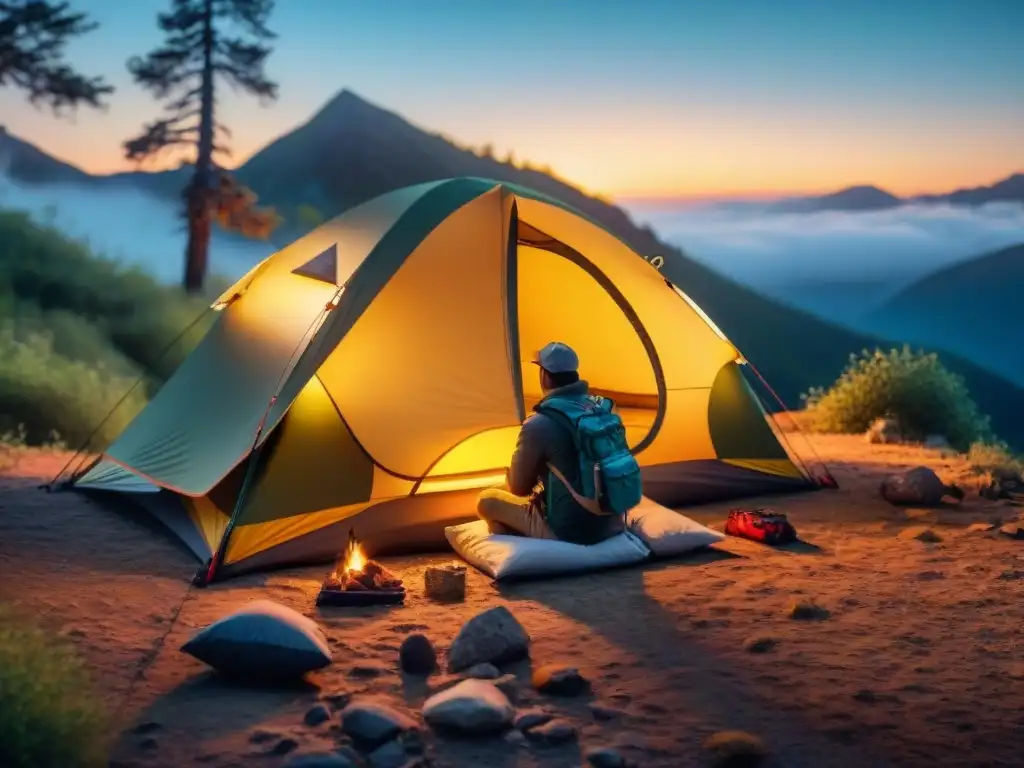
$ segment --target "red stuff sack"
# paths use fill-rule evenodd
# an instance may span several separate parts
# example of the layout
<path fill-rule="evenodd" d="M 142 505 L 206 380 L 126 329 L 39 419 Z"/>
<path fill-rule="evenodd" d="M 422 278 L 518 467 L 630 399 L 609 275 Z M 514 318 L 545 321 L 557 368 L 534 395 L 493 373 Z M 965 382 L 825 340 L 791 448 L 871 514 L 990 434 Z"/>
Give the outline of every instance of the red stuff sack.
<path fill-rule="evenodd" d="M 733 509 L 729 513 L 725 528 L 725 534 L 772 545 L 785 544 L 798 540 L 795 528 L 788 520 L 785 514 L 776 512 L 770 509 L 744 509 Z"/>

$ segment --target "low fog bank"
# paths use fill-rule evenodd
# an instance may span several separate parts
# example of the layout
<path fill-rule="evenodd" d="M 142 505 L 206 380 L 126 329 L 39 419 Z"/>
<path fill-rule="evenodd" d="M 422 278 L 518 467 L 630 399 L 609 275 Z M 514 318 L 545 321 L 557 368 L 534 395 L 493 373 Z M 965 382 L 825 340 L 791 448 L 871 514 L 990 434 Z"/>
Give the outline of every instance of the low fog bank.
<path fill-rule="evenodd" d="M 182 276 L 186 234 L 183 220 L 174 204 L 129 186 L 91 187 L 68 185 L 31 186 L 20 184 L 0 173 L 0 209 L 26 211 L 37 221 L 55 226 L 70 237 L 86 242 L 94 252 L 126 264 L 141 267 L 162 281 L 179 282 Z M 242 276 L 252 265 L 276 250 L 272 243 L 246 240 L 220 232 L 215 229 L 210 248 L 210 273 L 232 279 Z"/>
<path fill-rule="evenodd" d="M 702 205 L 635 203 L 626 204 L 637 220 L 651 225 L 662 237 L 682 247 L 690 256 L 768 295 L 841 323 L 852 324 L 910 283 L 948 265 L 1024 241 L 1024 205 L 997 202 L 974 209 L 943 204 L 914 204 L 883 211 L 851 212 L 778 213 L 755 205 L 708 204 Z"/>
<path fill-rule="evenodd" d="M 774 213 L 759 209 L 735 210 L 726 205 L 693 206 L 633 203 L 628 206 L 638 220 L 649 224 L 666 239 L 684 248 L 691 256 L 747 283 L 764 287 L 805 282 L 912 280 L 955 262 L 1024 241 L 1024 205 L 998 202 L 977 208 L 943 205 L 909 205 L 884 211 L 858 212 Z"/>

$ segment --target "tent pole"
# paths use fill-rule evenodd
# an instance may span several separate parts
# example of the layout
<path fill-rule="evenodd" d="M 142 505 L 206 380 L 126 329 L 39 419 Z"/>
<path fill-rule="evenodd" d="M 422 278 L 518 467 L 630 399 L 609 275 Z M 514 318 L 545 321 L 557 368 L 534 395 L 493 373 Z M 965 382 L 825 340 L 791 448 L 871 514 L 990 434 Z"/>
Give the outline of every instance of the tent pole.
<path fill-rule="evenodd" d="M 336 307 L 347 284 L 338 287 L 332 298 L 321 310 L 311 323 L 292 352 L 284 367 L 273 394 L 259 422 L 249 454 L 250 458 L 243 481 L 235 501 L 230 518 L 216 550 L 206 565 L 200 569 L 193 580 L 195 586 L 205 587 L 213 581 L 226 553 L 227 546 L 239 515 L 242 509 L 263 450 L 266 443 L 260 443 L 268 417 L 275 404 L 289 374 L 293 370 L 292 361 L 297 363 L 296 354 L 302 355 L 323 325 L 326 315 Z"/>

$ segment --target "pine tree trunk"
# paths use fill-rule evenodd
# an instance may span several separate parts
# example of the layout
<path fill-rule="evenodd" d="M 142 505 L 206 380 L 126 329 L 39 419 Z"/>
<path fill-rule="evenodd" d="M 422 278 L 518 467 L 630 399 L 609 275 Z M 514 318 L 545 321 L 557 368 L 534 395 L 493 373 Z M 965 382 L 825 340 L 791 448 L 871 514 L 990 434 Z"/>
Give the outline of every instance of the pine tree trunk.
<path fill-rule="evenodd" d="M 185 291 L 195 293 L 202 290 L 208 269 L 210 236 L 212 228 L 211 203 L 214 180 L 213 156 L 214 134 L 214 79 L 213 56 L 214 40 L 213 17 L 213 0 L 204 0 L 203 37 L 203 62 L 200 101 L 200 119 L 196 161 L 194 175 L 187 193 L 188 239 L 184 280 Z"/>

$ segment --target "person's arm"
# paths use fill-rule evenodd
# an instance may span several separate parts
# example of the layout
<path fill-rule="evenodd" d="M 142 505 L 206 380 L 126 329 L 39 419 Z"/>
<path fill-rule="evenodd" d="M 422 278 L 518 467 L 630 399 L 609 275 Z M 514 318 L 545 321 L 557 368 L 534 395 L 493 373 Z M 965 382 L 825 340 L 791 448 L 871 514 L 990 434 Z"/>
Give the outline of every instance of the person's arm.
<path fill-rule="evenodd" d="M 518 496 L 528 496 L 547 469 L 547 447 L 543 435 L 543 423 L 536 417 L 531 417 L 525 421 L 521 429 L 507 475 L 507 486 L 510 492 Z"/>

